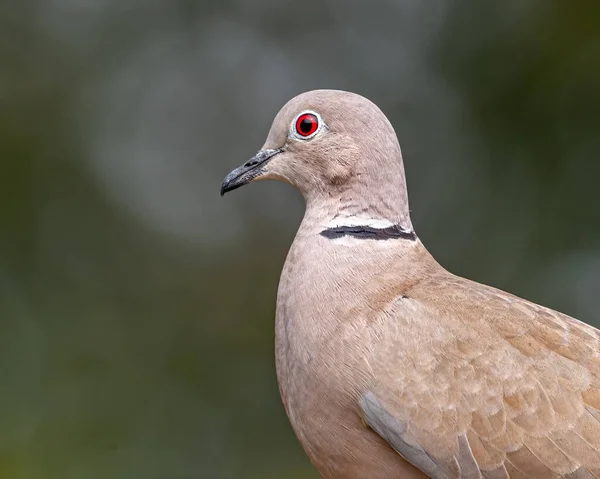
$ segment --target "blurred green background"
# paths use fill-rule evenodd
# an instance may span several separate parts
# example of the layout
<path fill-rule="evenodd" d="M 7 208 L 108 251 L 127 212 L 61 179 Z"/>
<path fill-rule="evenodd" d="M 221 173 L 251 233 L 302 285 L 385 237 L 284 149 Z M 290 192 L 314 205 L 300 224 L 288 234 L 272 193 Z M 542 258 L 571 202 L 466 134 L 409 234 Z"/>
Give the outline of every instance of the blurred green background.
<path fill-rule="evenodd" d="M 600 3 L 516 0 L 502 2 L 297 0 L 212 1 L 7 0 L 0 7 L 0 479 L 58 479 L 317 478 L 288 425 L 277 391 L 272 348 L 275 297 L 280 270 L 304 209 L 300 195 L 287 185 L 261 182 L 219 199 L 220 182 L 226 173 L 249 158 L 261 146 L 276 112 L 291 96 L 316 87 L 353 90 L 374 100 L 392 120 L 403 146 L 415 228 L 433 255 L 451 271 L 504 289 L 599 325 L 600 287 Z"/>

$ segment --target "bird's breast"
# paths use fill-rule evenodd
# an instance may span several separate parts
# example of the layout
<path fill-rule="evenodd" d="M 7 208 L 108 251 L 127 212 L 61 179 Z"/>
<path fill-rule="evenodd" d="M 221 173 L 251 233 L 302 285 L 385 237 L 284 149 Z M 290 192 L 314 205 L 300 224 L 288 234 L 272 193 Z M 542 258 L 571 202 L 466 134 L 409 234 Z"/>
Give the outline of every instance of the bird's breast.
<path fill-rule="evenodd" d="M 387 468 L 397 460 L 380 441 L 362 422 L 359 409 L 359 398 L 365 391 L 370 380 L 370 370 L 364 354 L 364 347 L 369 341 L 368 325 L 350 321 L 357 301 L 345 296 L 342 279 L 350 263 L 333 264 L 324 260 L 318 247 L 299 250 L 293 246 L 288 256 L 280 281 L 277 304 L 276 331 L 276 362 L 279 387 L 283 402 L 291 424 L 299 440 L 310 459 L 325 478 L 394 477 Z M 357 461 L 362 457 L 362 464 L 370 464 L 372 458 L 378 458 L 381 468 L 387 472 L 383 476 L 372 475 L 374 470 L 364 471 Z"/>

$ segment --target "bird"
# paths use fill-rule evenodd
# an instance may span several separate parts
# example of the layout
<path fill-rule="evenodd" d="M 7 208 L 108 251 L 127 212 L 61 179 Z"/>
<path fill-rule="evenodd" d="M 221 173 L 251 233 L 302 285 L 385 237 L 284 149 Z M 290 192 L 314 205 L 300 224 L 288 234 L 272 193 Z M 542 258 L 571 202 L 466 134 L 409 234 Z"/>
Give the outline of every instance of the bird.
<path fill-rule="evenodd" d="M 436 261 L 415 233 L 411 220 L 402 154 L 395 130 L 381 109 L 361 95 L 339 90 L 312 90 L 290 99 L 275 117 L 263 147 L 251 159 L 225 176 L 220 195 L 251 182 L 278 179 L 299 189 L 305 199 L 305 213 L 283 267 L 278 288 L 275 321 L 275 357 L 277 378 L 283 405 L 298 440 L 318 472 L 326 479 L 482 478 L 579 479 L 600 478 L 600 331 L 574 318 L 494 288 L 451 274 Z"/>

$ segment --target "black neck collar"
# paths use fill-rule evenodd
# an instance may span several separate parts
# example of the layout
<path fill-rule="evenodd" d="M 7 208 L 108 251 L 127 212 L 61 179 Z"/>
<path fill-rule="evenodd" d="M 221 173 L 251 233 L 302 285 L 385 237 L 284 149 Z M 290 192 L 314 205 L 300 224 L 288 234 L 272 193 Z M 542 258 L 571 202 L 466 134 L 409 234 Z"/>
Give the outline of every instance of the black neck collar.
<path fill-rule="evenodd" d="M 320 232 L 321 235 L 329 239 L 333 239 L 340 238 L 344 236 L 351 236 L 356 238 L 381 240 L 394 239 L 403 239 L 413 241 L 417 239 L 415 232 L 405 230 L 399 225 L 394 225 L 384 228 L 378 228 L 367 226 L 358 225 L 356 226 L 343 226 L 328 228 Z"/>

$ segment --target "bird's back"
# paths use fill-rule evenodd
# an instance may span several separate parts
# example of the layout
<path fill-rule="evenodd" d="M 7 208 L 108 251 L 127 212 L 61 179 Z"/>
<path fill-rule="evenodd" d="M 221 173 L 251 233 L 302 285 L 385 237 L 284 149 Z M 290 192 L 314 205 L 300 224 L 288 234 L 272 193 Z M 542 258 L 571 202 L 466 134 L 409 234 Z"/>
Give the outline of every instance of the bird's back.
<path fill-rule="evenodd" d="M 439 469 L 439 477 L 466 477 L 466 471 L 472 471 L 474 477 L 526 477 L 530 478 L 575 477 L 600 477 L 600 355 L 598 330 L 570 317 L 496 289 L 457 277 L 439 268 L 390 302 L 379 330 L 382 340 L 375 345 L 371 364 L 375 381 L 371 393 L 392 421 L 405 432 L 392 445 L 410 459 L 424 452 Z"/>

